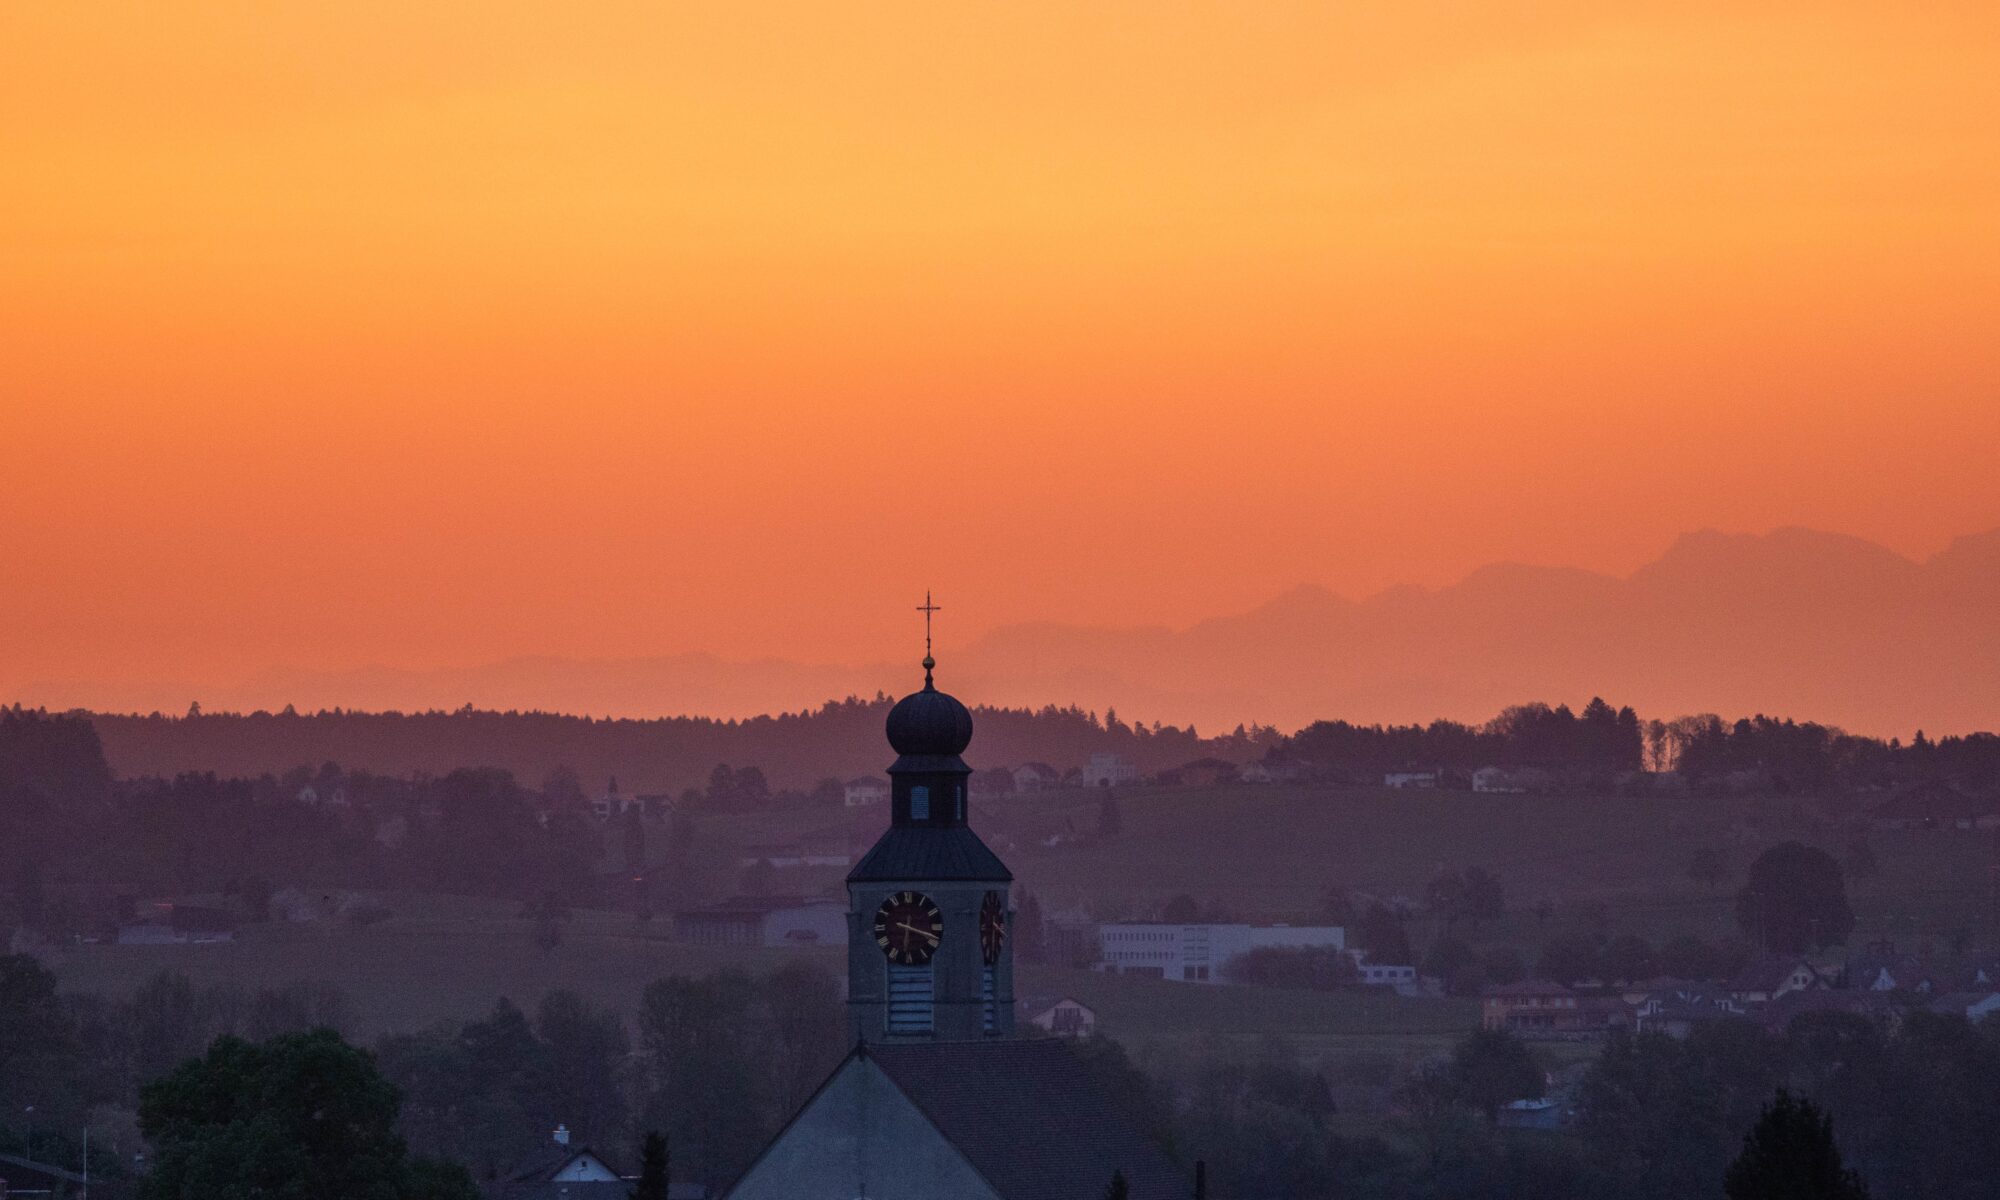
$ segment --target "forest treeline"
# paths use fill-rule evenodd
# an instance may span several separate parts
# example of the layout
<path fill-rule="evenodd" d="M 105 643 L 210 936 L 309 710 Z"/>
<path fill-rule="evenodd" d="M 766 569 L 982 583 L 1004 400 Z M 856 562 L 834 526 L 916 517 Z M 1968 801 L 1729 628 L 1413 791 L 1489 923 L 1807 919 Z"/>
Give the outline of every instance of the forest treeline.
<path fill-rule="evenodd" d="M 1709 713 L 1661 720 L 1595 698 L 1579 712 L 1538 702 L 1509 707 L 1482 725 L 1444 720 L 1404 726 L 1321 720 L 1288 736 L 1268 727 L 1242 726 L 1221 735 L 1072 708 L 974 709 L 978 734 L 968 760 L 977 768 L 1009 767 L 1033 761 L 1074 769 L 1098 753 L 1117 753 L 1147 776 L 1205 759 L 1238 765 L 1260 760 L 1293 767 L 1295 776 L 1330 783 L 1369 783 L 1388 770 L 1441 770 L 1462 778 L 1486 766 L 1547 771 L 1560 785 L 1601 786 L 1633 772 L 1669 773 L 1693 784 L 1732 780 L 1739 786 L 1811 793 L 1837 787 L 1878 787 L 1940 777 L 1980 790 L 2000 783 L 2000 738 L 1988 732 L 1932 739 L 1919 732 L 1910 742 L 1854 735 L 1821 723 L 1760 715 L 1730 722 Z M 387 776 L 439 775 L 460 767 L 498 767 L 524 780 L 540 780 L 559 767 L 573 769 L 590 789 L 615 776 L 626 791 L 676 794 L 706 785 L 717 763 L 756 767 L 774 788 L 806 789 L 824 778 L 879 774 L 891 757 L 881 732 L 890 697 L 831 701 L 817 709 L 738 720 L 704 718 L 600 719 L 539 712 L 349 712 L 152 715 L 88 714 L 112 769 L 126 777 L 205 772 L 250 778 L 328 762 Z"/>
<path fill-rule="evenodd" d="M 882 733 L 891 698 L 831 700 L 817 709 L 734 720 L 700 717 L 596 718 L 553 713 L 475 710 L 365 713 L 341 710 L 242 714 L 204 713 L 193 707 L 183 716 L 90 714 L 108 759 L 120 776 L 167 776 L 194 771 L 249 777 L 329 761 L 386 775 L 440 774 L 465 766 L 504 768 L 522 779 L 540 779 L 560 765 L 572 768 L 594 788 L 614 776 L 626 792 L 675 793 L 704 785 L 716 763 L 756 765 L 775 787 L 807 787 L 822 778 L 880 774 L 893 758 Z M 1148 772 L 1209 756 L 1239 763 L 1255 759 L 1282 740 L 1276 730 L 1244 727 L 1210 738 L 1191 728 L 1127 723 L 1114 711 L 1101 715 L 1073 706 L 1038 709 L 975 708 L 978 737 L 970 759 L 975 767 L 1014 766 L 1031 760 L 1072 767 L 1103 751 L 1119 751 Z"/>

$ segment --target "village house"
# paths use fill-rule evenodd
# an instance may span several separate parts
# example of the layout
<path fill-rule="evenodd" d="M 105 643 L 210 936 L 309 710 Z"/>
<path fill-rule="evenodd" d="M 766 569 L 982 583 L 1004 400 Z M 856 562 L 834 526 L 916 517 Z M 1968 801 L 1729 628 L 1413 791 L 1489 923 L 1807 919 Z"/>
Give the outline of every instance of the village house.
<path fill-rule="evenodd" d="M 1431 789 L 1439 786 L 1440 774 L 1436 769 L 1426 771 L 1402 771 L 1386 773 L 1383 778 L 1383 787 L 1391 789 Z"/>
<path fill-rule="evenodd" d="M 1850 990 L 1881 992 L 1911 992 L 1923 994 L 1953 990 L 1951 977 L 1912 955 L 1898 952 L 1891 943 L 1876 942 L 1849 958 L 1840 975 L 1840 987 Z"/>
<path fill-rule="evenodd" d="M 625 816 L 628 811 L 643 811 L 642 803 L 638 797 L 621 794 L 616 777 L 610 777 L 606 792 L 590 800 L 591 814 L 600 821 Z"/>
<path fill-rule="evenodd" d="M 1062 781 L 1062 773 L 1052 766 L 1041 762 L 1030 762 L 1015 768 L 1013 774 L 1015 791 L 1025 793 L 1049 791 L 1058 788 Z"/>
<path fill-rule="evenodd" d="M 1801 958 L 1767 958 L 1748 964 L 1729 984 L 1727 990 L 1730 996 L 1740 1004 L 1762 1004 L 1792 992 L 1827 986 L 1825 981 L 1811 963 Z"/>
<path fill-rule="evenodd" d="M 1364 986 L 1394 989 L 1399 995 L 1412 996 L 1418 994 L 1419 987 L 1417 972 L 1414 966 L 1394 964 L 1380 964 L 1368 961 L 1363 951 L 1349 951 L 1356 965 L 1358 982 Z"/>
<path fill-rule="evenodd" d="M 1096 1030 L 1097 1018 L 1093 1009 L 1070 997 L 1032 996 L 1020 1001 L 1020 1019 L 1055 1036 L 1088 1037 Z"/>
<path fill-rule="evenodd" d="M 849 808 L 867 807 L 888 802 L 890 791 L 886 778 L 857 778 L 847 781 L 843 788 L 844 805 Z"/>
<path fill-rule="evenodd" d="M 1656 994 L 1637 1006 L 1634 1016 L 1636 1028 L 1641 1032 L 1658 1032 L 1683 1040 L 1696 1028 L 1709 1022 L 1747 1016 L 1750 1009 L 1725 992 L 1700 989 L 1686 989 Z"/>
<path fill-rule="evenodd" d="M 1481 1028 L 1491 1031 L 1505 1031 L 1514 1033 L 1555 1032 L 1559 1021 L 1565 1025 L 1573 1024 L 1578 998 L 1575 992 L 1562 984 L 1541 980 L 1524 980 L 1519 982 L 1489 987 L 1482 992 Z"/>
<path fill-rule="evenodd" d="M 571 1145 L 571 1131 L 559 1124 L 548 1144 L 484 1189 L 495 1200 L 629 1200 L 637 1178 L 612 1167 L 604 1156 L 586 1144 Z M 707 1189 L 698 1184 L 670 1183 L 668 1200 L 706 1200 Z"/>
<path fill-rule="evenodd" d="M 1136 782 L 1139 776 L 1138 767 L 1118 754 L 1100 752 L 1091 754 L 1089 762 L 1083 769 L 1081 781 L 1085 787 L 1111 787 Z"/>

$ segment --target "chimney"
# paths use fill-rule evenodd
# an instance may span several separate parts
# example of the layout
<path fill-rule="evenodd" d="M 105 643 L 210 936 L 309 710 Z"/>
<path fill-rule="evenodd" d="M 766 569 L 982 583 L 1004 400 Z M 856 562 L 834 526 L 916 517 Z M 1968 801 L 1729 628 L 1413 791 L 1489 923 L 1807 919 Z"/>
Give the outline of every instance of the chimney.
<path fill-rule="evenodd" d="M 559 1124 L 553 1132 L 553 1138 L 556 1144 L 567 1147 L 570 1143 L 570 1132 L 564 1124 Z M 0 1196 L 0 1200 L 4 1200 L 4 1196 Z"/>

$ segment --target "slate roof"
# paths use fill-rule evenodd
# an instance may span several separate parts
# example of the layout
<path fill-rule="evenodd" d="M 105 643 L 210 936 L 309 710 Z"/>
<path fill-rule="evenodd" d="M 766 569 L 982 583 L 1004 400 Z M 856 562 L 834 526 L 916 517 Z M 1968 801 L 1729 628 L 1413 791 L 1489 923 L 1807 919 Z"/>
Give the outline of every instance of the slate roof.
<path fill-rule="evenodd" d="M 493 1194 L 504 1200 L 629 1200 L 636 1183 L 635 1179 L 623 1178 L 618 1180 L 557 1182 L 544 1180 L 503 1185 L 502 1189 Z M 703 1185 L 679 1182 L 669 1182 L 669 1200 L 706 1200 L 708 1193 Z"/>
<path fill-rule="evenodd" d="M 503 1182 L 510 1183 L 542 1182 L 551 1180 L 553 1176 L 579 1158 L 589 1156 L 615 1171 L 605 1159 L 586 1144 L 569 1145 L 550 1143 L 526 1157 L 503 1177 Z"/>
<path fill-rule="evenodd" d="M 905 880 L 954 880 L 1010 882 L 1014 877 L 997 856 L 968 827 L 891 827 L 848 873 L 847 882 L 889 882 Z"/>
<path fill-rule="evenodd" d="M 867 1045 L 856 1051 L 874 1061 L 1004 1200 L 1100 1200 L 1115 1170 L 1124 1172 L 1132 1200 L 1181 1200 L 1192 1191 L 1192 1175 L 1179 1172 L 1113 1101 L 1065 1041 L 1033 1040 Z"/>

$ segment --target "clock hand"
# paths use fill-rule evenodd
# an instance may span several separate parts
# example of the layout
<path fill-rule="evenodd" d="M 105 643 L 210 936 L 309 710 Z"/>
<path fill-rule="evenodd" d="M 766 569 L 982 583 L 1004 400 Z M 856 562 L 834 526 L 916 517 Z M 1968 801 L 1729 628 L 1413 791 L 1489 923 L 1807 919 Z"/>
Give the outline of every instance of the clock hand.
<path fill-rule="evenodd" d="M 939 941 L 938 936 L 926 930 L 904 923 L 898 923 L 900 927 L 911 931 L 925 937 L 935 944 Z"/>

